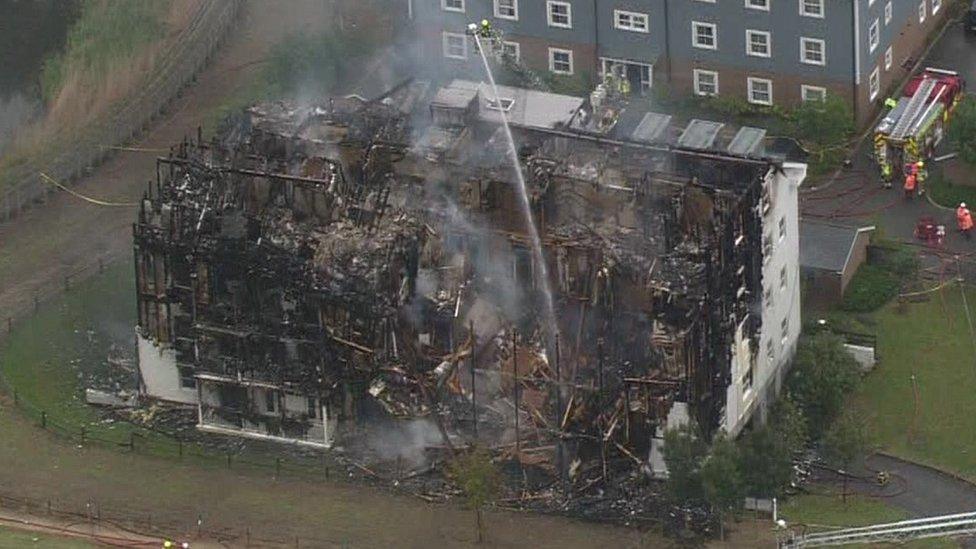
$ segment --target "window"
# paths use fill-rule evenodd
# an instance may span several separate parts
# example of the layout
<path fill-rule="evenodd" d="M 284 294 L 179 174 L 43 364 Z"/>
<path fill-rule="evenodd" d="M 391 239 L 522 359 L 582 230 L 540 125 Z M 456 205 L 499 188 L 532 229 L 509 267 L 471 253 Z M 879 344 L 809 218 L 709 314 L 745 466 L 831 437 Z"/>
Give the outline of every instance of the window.
<path fill-rule="evenodd" d="M 745 0 L 745 7 L 748 8 L 769 11 L 770 7 L 769 0 Z"/>
<path fill-rule="evenodd" d="M 880 81 L 879 70 L 876 66 L 871 73 L 869 79 L 869 100 L 873 101 L 878 96 L 880 89 Z"/>
<path fill-rule="evenodd" d="M 772 105 L 772 81 L 767 79 L 749 77 L 747 80 L 748 95 L 748 99 L 750 103 L 765 105 Z"/>
<path fill-rule="evenodd" d="M 785 215 L 779 219 L 778 228 L 779 240 L 783 240 L 786 235 L 786 220 Z"/>
<path fill-rule="evenodd" d="M 824 17 L 824 0 L 799 0 L 800 15 L 804 16 L 822 18 Z"/>
<path fill-rule="evenodd" d="M 773 339 L 771 338 L 767 340 L 766 345 L 766 354 L 771 361 L 774 357 L 774 352 Z"/>
<path fill-rule="evenodd" d="M 781 332 L 782 342 L 785 346 L 789 335 L 789 318 L 785 316 L 781 322 Z"/>
<path fill-rule="evenodd" d="M 743 385 L 744 392 L 747 393 L 751 388 L 753 383 L 754 373 L 754 365 L 755 361 L 751 360 L 742 381 Z"/>
<path fill-rule="evenodd" d="M 494 16 L 503 19 L 518 20 L 518 0 L 494 0 Z"/>
<path fill-rule="evenodd" d="M 801 85 L 801 97 L 803 101 L 826 101 L 826 89 L 822 87 L 806 85 Z"/>
<path fill-rule="evenodd" d="M 873 53 L 879 44 L 879 24 L 878 19 L 875 19 L 870 26 L 868 34 L 870 52 Z"/>
<path fill-rule="evenodd" d="M 572 22 L 571 5 L 566 2 L 550 0 L 547 3 L 548 25 L 552 27 L 568 28 L 572 28 Z"/>
<path fill-rule="evenodd" d="M 717 49 L 717 27 L 715 24 L 699 22 L 692 22 L 692 39 L 694 47 L 705 49 Z"/>
<path fill-rule="evenodd" d="M 648 64 L 638 63 L 623 60 L 601 57 L 601 68 L 600 72 L 601 80 L 608 74 L 614 75 L 618 78 L 628 78 L 628 74 L 634 75 L 635 71 L 639 72 L 640 82 L 640 90 L 643 94 L 651 89 L 652 81 L 652 66 Z"/>
<path fill-rule="evenodd" d="M 696 95 L 706 96 L 713 95 L 718 95 L 719 91 L 719 84 L 718 73 L 714 71 L 698 69 L 694 69 L 693 73 L 694 81 L 694 87 Z"/>
<path fill-rule="evenodd" d="M 465 0 L 441 0 L 442 9 L 448 11 L 465 12 Z"/>
<path fill-rule="evenodd" d="M 782 290 L 787 286 L 788 278 L 788 271 L 785 265 L 781 268 L 780 275 L 780 286 Z"/>
<path fill-rule="evenodd" d="M 467 37 L 463 34 L 449 33 L 445 32 L 443 35 L 443 53 L 445 57 L 456 59 L 467 59 Z"/>
<path fill-rule="evenodd" d="M 265 389 L 265 398 L 266 410 L 269 412 L 274 412 L 275 410 L 276 395 L 271 389 Z"/>
<path fill-rule="evenodd" d="M 649 19 L 647 14 L 620 10 L 614 10 L 614 25 L 616 29 L 647 33 L 649 32 Z"/>
<path fill-rule="evenodd" d="M 772 287 L 767 287 L 764 291 L 764 305 L 768 308 L 772 306 L 773 302 L 773 296 Z"/>
<path fill-rule="evenodd" d="M 868 6 L 869 6 L 873 5 L 876 0 L 868 0 Z"/>
<path fill-rule="evenodd" d="M 485 104 L 485 108 L 492 110 L 510 111 L 515 101 L 514 99 L 502 97 L 499 101 L 493 98 L 486 98 Z"/>
<path fill-rule="evenodd" d="M 889 46 L 885 52 L 884 59 L 885 71 L 890 70 L 893 60 L 893 55 L 892 46 Z"/>
<path fill-rule="evenodd" d="M 193 367 L 179 367 L 180 388 L 189 389 L 196 389 L 197 386 Z"/>
<path fill-rule="evenodd" d="M 891 22 L 893 9 L 892 8 L 892 2 L 888 1 L 885 6 L 884 11 L 884 22 L 886 26 Z"/>
<path fill-rule="evenodd" d="M 520 61 L 520 44 L 516 42 L 504 41 L 502 47 L 502 54 L 516 61 Z"/>
<path fill-rule="evenodd" d="M 746 51 L 747 55 L 761 57 L 771 57 L 771 37 L 770 32 L 754 30 L 746 30 Z"/>
<path fill-rule="evenodd" d="M 312 397 L 307 397 L 307 410 L 309 418 L 316 418 L 318 415 L 317 411 L 318 407 L 317 405 L 316 398 Z"/>
<path fill-rule="evenodd" d="M 942 2 L 942 0 L 932 0 L 932 6 L 931 13 L 934 15 L 938 13 L 941 8 Z"/>
<path fill-rule="evenodd" d="M 924 0 L 918 4 L 918 14 L 919 24 L 924 23 L 926 16 L 926 4 Z"/>
<path fill-rule="evenodd" d="M 816 39 L 800 37 L 801 62 L 808 64 L 821 65 L 826 65 L 825 52 L 825 42 L 820 39 Z"/>
<path fill-rule="evenodd" d="M 573 75 L 573 51 L 554 48 L 549 48 L 549 67 L 551 72 L 559 74 Z"/>

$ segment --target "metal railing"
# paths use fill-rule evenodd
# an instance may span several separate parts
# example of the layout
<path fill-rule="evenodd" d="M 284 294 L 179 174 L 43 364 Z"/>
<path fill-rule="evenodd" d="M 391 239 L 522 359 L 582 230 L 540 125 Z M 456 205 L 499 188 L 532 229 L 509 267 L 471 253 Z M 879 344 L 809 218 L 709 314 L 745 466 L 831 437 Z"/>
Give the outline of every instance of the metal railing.
<path fill-rule="evenodd" d="M 900 543 L 912 540 L 940 537 L 962 537 L 976 534 L 976 512 L 963 513 L 915 519 L 855 528 L 795 535 L 780 545 L 785 549 L 853 544 Z"/>

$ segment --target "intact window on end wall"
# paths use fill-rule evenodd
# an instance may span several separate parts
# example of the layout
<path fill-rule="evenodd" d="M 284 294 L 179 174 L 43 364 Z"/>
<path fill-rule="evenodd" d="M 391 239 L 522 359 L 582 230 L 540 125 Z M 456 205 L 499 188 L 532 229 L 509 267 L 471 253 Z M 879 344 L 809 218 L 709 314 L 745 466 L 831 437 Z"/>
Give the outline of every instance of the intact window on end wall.
<path fill-rule="evenodd" d="M 879 34 L 879 22 L 877 18 L 871 24 L 868 31 L 869 50 L 873 53 L 878 46 L 880 41 Z"/>
<path fill-rule="evenodd" d="M 926 4 L 925 0 L 921 1 L 918 6 L 918 15 L 919 23 L 923 23 L 926 19 Z"/>
<path fill-rule="evenodd" d="M 893 10 L 891 1 L 888 1 L 884 8 L 884 22 L 887 26 L 891 22 Z"/>
<path fill-rule="evenodd" d="M 750 103 L 764 105 L 772 105 L 772 80 L 750 77 L 747 80 L 748 100 Z"/>
<path fill-rule="evenodd" d="M 801 97 L 803 101 L 820 101 L 822 102 L 826 100 L 826 89 L 822 87 L 806 85 L 801 85 Z"/>
<path fill-rule="evenodd" d="M 801 62 L 806 64 L 821 65 L 826 65 L 825 52 L 825 40 L 801 37 L 800 44 Z"/>
<path fill-rule="evenodd" d="M 745 0 L 745 7 L 748 8 L 769 11 L 770 7 L 770 0 Z"/>
<path fill-rule="evenodd" d="M 781 322 L 781 333 L 782 343 L 785 344 L 788 338 L 789 334 L 789 318 L 785 316 Z"/>
<path fill-rule="evenodd" d="M 932 0 L 932 6 L 931 13 L 934 15 L 938 13 L 941 8 L 942 2 L 942 0 Z"/>
<path fill-rule="evenodd" d="M 572 75 L 573 73 L 573 52 L 570 50 L 566 50 L 554 48 L 549 48 L 549 65 L 550 71 L 557 74 Z"/>
<path fill-rule="evenodd" d="M 718 95 L 719 91 L 719 84 L 718 73 L 714 71 L 698 69 L 694 69 L 693 73 L 694 83 L 694 88 L 696 95 L 705 96 L 709 96 Z"/>
<path fill-rule="evenodd" d="M 494 0 L 494 16 L 502 19 L 517 20 L 518 18 L 518 0 Z"/>
<path fill-rule="evenodd" d="M 785 216 L 780 218 L 778 225 L 778 237 L 781 242 L 785 238 L 787 229 Z"/>
<path fill-rule="evenodd" d="M 465 0 L 441 0 L 441 5 L 443 10 L 448 11 L 465 12 Z"/>
<path fill-rule="evenodd" d="M 771 57 L 771 35 L 768 31 L 746 30 L 746 54 L 750 56 L 767 57 Z"/>
<path fill-rule="evenodd" d="M 824 17 L 824 0 L 799 0 L 799 7 L 800 15 L 804 16 L 822 18 Z"/>
<path fill-rule="evenodd" d="M 443 45 L 443 55 L 448 58 L 459 59 L 467 59 L 467 36 L 463 34 L 449 33 L 445 32 L 442 37 Z"/>
<path fill-rule="evenodd" d="M 568 2 L 552 0 L 547 0 L 547 11 L 548 25 L 552 27 L 567 28 L 572 28 L 572 7 Z"/>
<path fill-rule="evenodd" d="M 787 286 L 788 278 L 788 271 L 785 265 L 781 268 L 780 275 L 780 288 L 782 289 Z"/>
<path fill-rule="evenodd" d="M 705 49 L 717 49 L 717 26 L 711 23 L 697 22 L 692 22 L 692 42 L 694 47 Z"/>
<path fill-rule="evenodd" d="M 884 61 L 885 71 L 890 70 L 893 60 L 893 53 L 892 46 L 890 46 L 885 50 Z"/>
<path fill-rule="evenodd" d="M 649 32 L 649 19 L 647 13 L 642 13 L 619 10 L 614 10 L 614 24 L 616 29 L 647 33 Z"/>
<path fill-rule="evenodd" d="M 880 91 L 880 79 L 879 70 L 877 66 L 871 73 L 869 79 L 869 100 L 872 101 L 876 99 Z"/>

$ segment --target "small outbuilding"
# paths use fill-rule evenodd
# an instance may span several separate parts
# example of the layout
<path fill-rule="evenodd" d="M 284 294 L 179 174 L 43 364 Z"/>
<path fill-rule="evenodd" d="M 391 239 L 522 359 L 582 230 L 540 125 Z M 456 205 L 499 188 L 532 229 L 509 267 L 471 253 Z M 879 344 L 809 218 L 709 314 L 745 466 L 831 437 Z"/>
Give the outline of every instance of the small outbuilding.
<path fill-rule="evenodd" d="M 841 301 L 849 283 L 858 269 L 866 260 L 870 234 L 875 230 L 875 226 L 851 226 L 806 219 L 800 219 L 800 265 L 804 288 L 810 300 L 819 305 L 831 305 Z"/>

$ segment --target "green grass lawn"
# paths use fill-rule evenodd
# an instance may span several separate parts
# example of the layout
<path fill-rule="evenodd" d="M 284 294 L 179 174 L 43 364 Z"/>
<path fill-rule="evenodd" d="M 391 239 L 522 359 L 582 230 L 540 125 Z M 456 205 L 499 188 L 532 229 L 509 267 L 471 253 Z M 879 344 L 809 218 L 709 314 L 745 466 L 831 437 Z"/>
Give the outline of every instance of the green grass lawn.
<path fill-rule="evenodd" d="M 781 517 L 790 524 L 805 524 L 813 531 L 833 528 L 866 526 L 874 524 L 901 521 L 909 518 L 908 513 L 879 499 L 854 495 L 849 495 L 845 504 L 840 496 L 809 494 L 790 498 L 780 509 Z M 913 548 L 944 548 L 959 547 L 954 541 L 946 539 L 927 539 L 910 542 L 901 546 Z"/>
<path fill-rule="evenodd" d="M 82 540 L 50 536 L 33 532 L 0 527 L 0 549 L 21 549 L 30 547 L 34 547 L 48 549 L 87 549 L 97 547 L 97 546 Z"/>
<path fill-rule="evenodd" d="M 853 402 L 869 420 L 871 440 L 880 448 L 905 458 L 959 473 L 971 479 L 976 479 L 976 351 L 971 338 L 959 287 L 944 288 L 944 301 L 936 291 L 930 301 L 902 305 L 890 304 L 868 317 L 877 332 L 880 363 L 877 369 L 865 377 L 863 385 Z M 918 413 L 916 417 L 912 383 L 913 374 L 918 385 Z M 969 304 L 976 307 L 976 292 L 971 289 L 966 292 Z"/>

